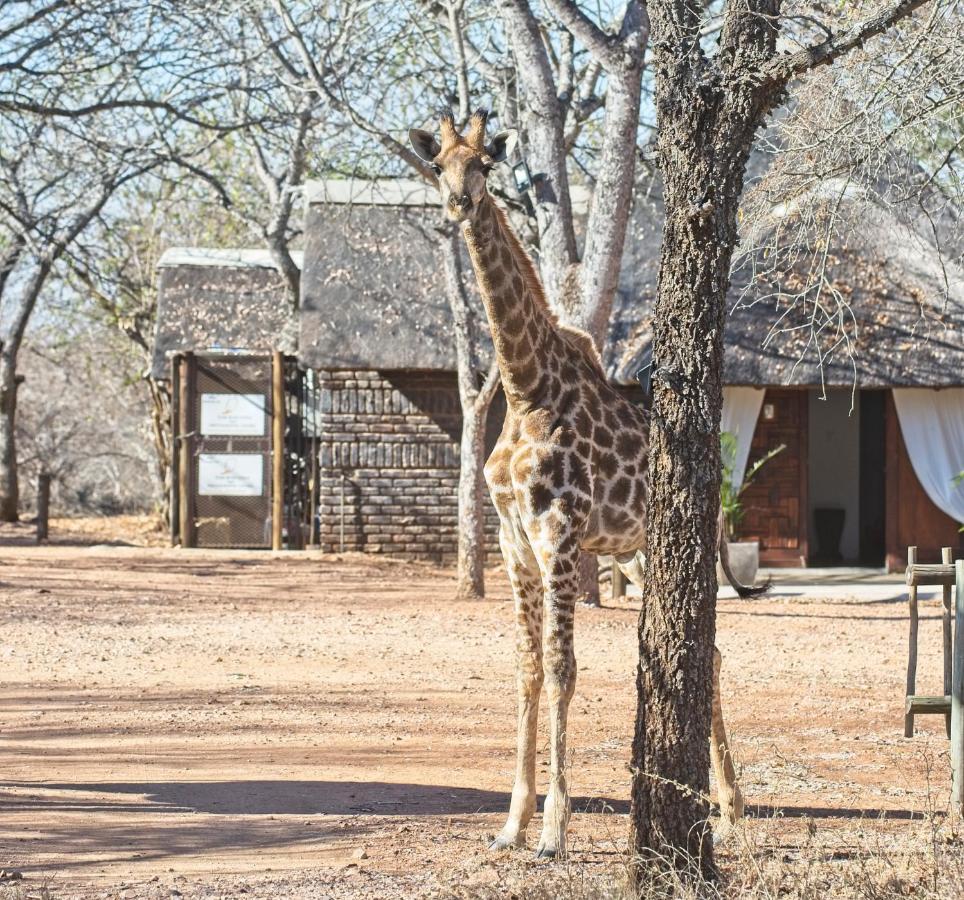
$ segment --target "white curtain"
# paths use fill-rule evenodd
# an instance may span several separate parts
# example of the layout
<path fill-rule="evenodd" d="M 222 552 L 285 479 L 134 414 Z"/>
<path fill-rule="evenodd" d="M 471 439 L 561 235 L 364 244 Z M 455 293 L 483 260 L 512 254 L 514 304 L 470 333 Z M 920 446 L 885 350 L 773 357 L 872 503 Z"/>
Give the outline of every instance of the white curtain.
<path fill-rule="evenodd" d="M 903 437 L 915 474 L 932 502 L 957 522 L 964 522 L 964 483 L 954 483 L 953 478 L 964 469 L 964 387 L 938 390 L 924 389 L 894 389 L 893 395 Z"/>
<path fill-rule="evenodd" d="M 748 387 L 724 387 L 721 431 L 728 432 L 736 438 L 736 455 L 731 480 L 734 487 L 738 488 L 742 482 L 746 468 L 753 435 L 765 393 L 764 389 Z"/>

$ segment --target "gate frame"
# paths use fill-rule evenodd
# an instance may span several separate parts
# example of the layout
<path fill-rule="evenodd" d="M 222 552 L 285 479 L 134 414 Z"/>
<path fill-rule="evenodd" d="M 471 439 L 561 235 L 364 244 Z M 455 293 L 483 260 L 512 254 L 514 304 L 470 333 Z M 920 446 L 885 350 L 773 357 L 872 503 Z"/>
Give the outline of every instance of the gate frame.
<path fill-rule="evenodd" d="M 269 392 L 271 407 L 270 481 L 271 550 L 296 549 L 317 543 L 317 457 L 319 442 L 317 431 L 317 400 L 310 395 L 317 389 L 314 380 L 295 358 L 276 350 L 270 353 L 236 350 L 179 351 L 171 356 L 172 386 L 171 422 L 172 444 L 171 467 L 171 544 L 189 548 L 197 548 L 195 452 L 196 428 L 192 428 L 193 411 L 197 401 L 198 361 L 272 362 Z M 286 479 L 286 462 L 293 460 L 307 470 L 300 486 L 297 479 Z M 302 420 L 298 428 L 289 428 L 289 402 Z M 296 521 L 293 515 L 287 516 L 288 538 L 285 542 L 286 506 L 294 513 L 296 506 L 301 513 Z M 287 502 L 287 488 L 300 492 L 296 502 Z"/>

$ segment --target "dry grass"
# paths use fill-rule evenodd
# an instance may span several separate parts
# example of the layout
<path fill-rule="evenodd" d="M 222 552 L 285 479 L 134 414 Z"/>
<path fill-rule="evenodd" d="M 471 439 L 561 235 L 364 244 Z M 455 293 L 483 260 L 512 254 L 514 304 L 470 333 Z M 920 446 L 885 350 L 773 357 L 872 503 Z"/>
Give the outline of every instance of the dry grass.
<path fill-rule="evenodd" d="M 629 855 L 616 862 L 593 865 L 578 861 L 540 865 L 520 860 L 493 864 L 487 874 L 454 873 L 449 883 L 424 895 L 473 900 L 672 900 L 823 900 L 827 898 L 857 898 L 871 900 L 912 897 L 927 900 L 964 897 L 964 848 L 959 827 L 949 825 L 943 816 L 895 831 L 884 823 L 866 822 L 861 841 L 841 846 L 836 838 L 825 841 L 811 821 L 808 842 L 794 847 L 780 839 L 778 821 L 756 821 L 732 834 L 727 846 L 717 851 L 720 879 L 711 883 L 699 877 L 696 862 L 685 876 L 659 858 L 638 866 L 640 883 L 631 888 Z"/>

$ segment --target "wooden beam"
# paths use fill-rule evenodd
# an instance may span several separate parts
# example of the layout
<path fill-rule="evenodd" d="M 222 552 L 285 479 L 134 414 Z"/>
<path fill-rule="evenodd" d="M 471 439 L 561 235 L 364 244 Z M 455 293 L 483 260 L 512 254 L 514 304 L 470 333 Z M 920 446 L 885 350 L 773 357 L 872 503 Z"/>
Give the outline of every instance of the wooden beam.
<path fill-rule="evenodd" d="M 959 815 L 964 814 L 964 560 L 958 560 L 956 564 L 955 633 L 953 655 L 953 666 L 951 700 L 951 730 L 952 804 Z"/>
<path fill-rule="evenodd" d="M 906 678 L 906 695 L 909 701 L 916 689 L 916 679 L 918 640 L 918 598 L 916 585 L 911 585 L 908 592 L 909 606 L 909 635 L 908 660 Z M 912 737 L 914 732 L 914 713 L 909 704 L 905 710 L 904 729 L 904 737 Z M 913 568 L 917 559 L 917 546 L 910 546 L 907 551 L 908 574 Z"/>
<path fill-rule="evenodd" d="M 906 576 L 906 583 L 910 586 L 942 586 L 951 587 L 955 582 L 955 572 L 953 564 L 918 564 L 908 565 Z"/>
<path fill-rule="evenodd" d="M 885 453 L 884 457 L 885 475 L 885 565 L 887 572 L 899 571 L 901 559 L 899 524 L 900 509 L 898 455 L 899 434 L 895 408 L 891 391 L 887 391 L 885 401 Z"/>
<path fill-rule="evenodd" d="M 170 417 L 171 441 L 169 503 L 169 526 L 171 546 L 176 546 L 180 538 L 179 503 L 180 418 L 180 357 L 174 357 L 171 362 L 172 372 L 172 383 Z"/>
<path fill-rule="evenodd" d="M 194 372 L 194 356 L 189 352 L 184 354 L 180 362 L 181 370 L 179 382 L 179 435 L 178 502 L 180 543 L 183 548 L 191 548 L 195 546 L 195 533 L 193 517 L 194 504 L 192 494 L 193 432 Z"/>
<path fill-rule="evenodd" d="M 952 699 L 950 695 L 942 696 L 935 696 L 915 695 L 906 697 L 905 704 L 905 711 L 914 715 L 945 715 L 950 713 L 952 708 Z"/>
<path fill-rule="evenodd" d="M 272 355 L 272 420 L 273 426 L 272 449 L 272 549 L 279 552 L 283 546 L 284 482 L 284 460 L 285 456 L 284 437 L 285 411 L 284 384 L 284 360 L 281 351 L 274 351 Z"/>
<path fill-rule="evenodd" d="M 320 525 L 318 511 L 320 495 L 320 489 L 319 480 L 320 476 L 319 453 L 319 440 L 314 434 L 310 440 L 309 445 L 312 456 L 311 463 L 311 487 L 309 497 L 309 519 L 308 524 L 309 542 L 312 547 L 317 547 L 320 542 L 319 527 Z"/>
<path fill-rule="evenodd" d="M 48 472 L 39 472 L 37 486 L 37 505 L 36 538 L 38 544 L 44 542 L 48 539 L 49 527 L 49 504 L 50 498 L 51 476 Z"/>
<path fill-rule="evenodd" d="M 799 477 L 798 544 L 799 566 L 806 567 L 810 558 L 809 547 L 810 543 L 809 538 L 810 519 L 809 506 L 809 390 L 797 391 L 798 398 L 797 431 L 800 448 L 799 459 Z M 763 402 L 767 402 L 765 393 Z"/>

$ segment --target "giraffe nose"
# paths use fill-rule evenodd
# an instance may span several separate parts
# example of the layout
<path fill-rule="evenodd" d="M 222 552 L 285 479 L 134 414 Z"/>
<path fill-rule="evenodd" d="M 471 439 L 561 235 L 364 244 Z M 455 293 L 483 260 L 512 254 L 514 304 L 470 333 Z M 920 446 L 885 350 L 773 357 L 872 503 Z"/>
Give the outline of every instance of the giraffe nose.
<path fill-rule="evenodd" d="M 472 200 L 469 194 L 466 193 L 459 196 L 452 194 L 449 198 L 449 203 L 452 208 L 463 211 L 467 211 L 472 206 Z"/>

